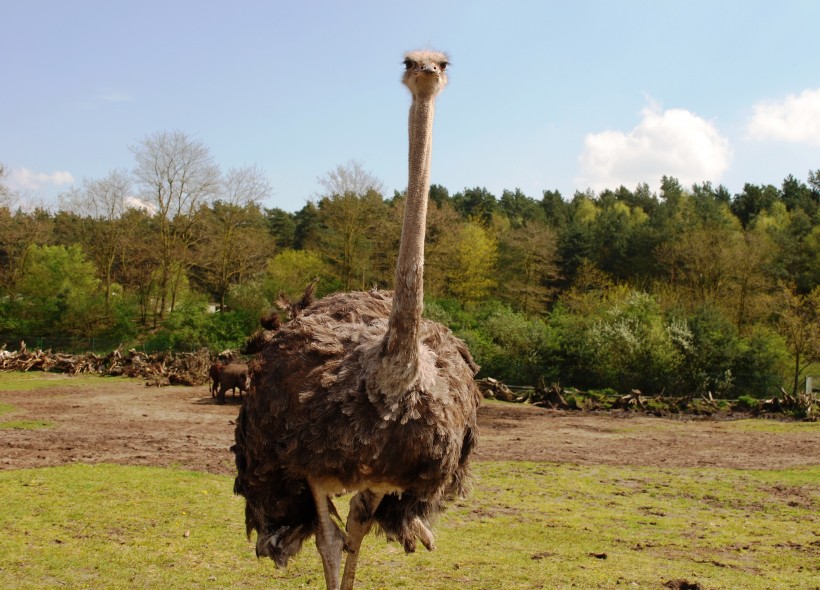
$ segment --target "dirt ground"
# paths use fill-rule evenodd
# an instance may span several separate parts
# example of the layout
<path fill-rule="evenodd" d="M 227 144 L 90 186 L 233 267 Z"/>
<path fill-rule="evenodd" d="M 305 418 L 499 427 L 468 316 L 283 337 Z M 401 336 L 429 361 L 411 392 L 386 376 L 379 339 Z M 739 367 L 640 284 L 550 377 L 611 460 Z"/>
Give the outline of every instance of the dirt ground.
<path fill-rule="evenodd" d="M 215 404 L 206 386 L 152 388 L 140 382 L 115 382 L 90 388 L 66 387 L 57 379 L 54 387 L 21 392 L 0 391 L 0 401 L 18 409 L 0 420 L 47 420 L 53 427 L 33 430 L 0 429 L 0 469 L 52 466 L 74 462 L 164 466 L 173 466 L 221 474 L 233 474 L 233 456 L 229 449 L 233 441 L 234 422 L 240 407 L 240 398 L 231 399 L 223 406 Z M 543 410 L 531 406 L 491 403 L 480 409 L 480 439 L 476 459 L 545 461 L 590 465 L 596 464 L 683 467 L 703 466 L 752 469 L 772 469 L 820 464 L 820 423 L 787 433 L 775 427 L 745 427 L 743 423 L 728 421 L 665 419 L 625 414 L 586 414 Z"/>

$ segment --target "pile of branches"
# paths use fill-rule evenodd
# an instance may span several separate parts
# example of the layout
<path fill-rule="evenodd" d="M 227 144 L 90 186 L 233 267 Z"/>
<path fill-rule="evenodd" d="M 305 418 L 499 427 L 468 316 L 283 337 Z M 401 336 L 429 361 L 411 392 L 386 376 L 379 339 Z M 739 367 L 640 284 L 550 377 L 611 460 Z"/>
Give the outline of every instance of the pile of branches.
<path fill-rule="evenodd" d="M 820 409 L 817 398 L 812 393 L 790 394 L 781 388 L 781 396 L 762 400 L 746 397 L 730 400 L 715 399 L 710 391 L 700 396 L 646 396 L 636 389 L 625 395 L 613 392 L 583 391 L 573 388 L 565 388 L 556 383 L 546 385 L 543 381 L 535 387 L 511 387 L 491 377 L 476 381 L 485 398 L 518 403 L 525 403 L 549 409 L 560 410 L 601 411 L 619 410 L 640 412 L 661 416 L 681 414 L 708 416 L 737 413 L 755 416 L 780 415 L 811 421 L 820 420 Z"/>
<path fill-rule="evenodd" d="M 791 394 L 781 387 L 781 396 L 759 401 L 754 409 L 755 413 L 762 415 L 773 413 L 788 413 L 802 416 L 805 420 L 815 421 L 820 420 L 820 407 L 818 400 L 814 394 L 810 392 Z"/>
<path fill-rule="evenodd" d="M 146 385 L 156 386 L 177 385 L 195 386 L 204 384 L 208 379 L 208 370 L 212 360 L 207 348 L 193 353 L 182 353 L 160 352 L 148 354 L 134 349 L 124 352 L 119 348 L 105 355 L 100 355 L 90 352 L 76 355 L 39 349 L 28 350 L 23 341 L 17 351 L 0 350 L 0 371 L 40 371 L 73 374 L 96 374 L 108 376 L 124 376 L 146 380 Z"/>

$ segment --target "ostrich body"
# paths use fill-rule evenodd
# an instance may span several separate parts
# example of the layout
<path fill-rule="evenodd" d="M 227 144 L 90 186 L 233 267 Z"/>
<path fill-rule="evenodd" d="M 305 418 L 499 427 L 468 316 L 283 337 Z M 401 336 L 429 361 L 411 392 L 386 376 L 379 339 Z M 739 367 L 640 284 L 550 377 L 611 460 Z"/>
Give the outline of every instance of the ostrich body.
<path fill-rule="evenodd" d="M 246 498 L 246 531 L 257 530 L 256 555 L 269 557 L 282 567 L 314 533 L 329 590 L 352 589 L 361 541 L 375 522 L 390 540 L 400 541 L 408 553 L 414 551 L 419 540 L 429 550 L 435 546 L 429 523 L 447 501 L 466 492 L 469 458 L 476 437 L 476 412 L 481 398 L 472 378 L 478 369 L 463 342 L 441 325 L 422 318 L 424 244 L 434 100 L 446 83 L 447 56 L 434 52 L 413 52 L 406 54 L 404 82 L 413 95 L 409 121 L 409 182 L 394 293 L 375 291 L 334 294 L 312 304 L 306 291 L 304 304 L 287 324 L 273 327 L 254 343 L 260 351 L 251 365 L 252 387 L 237 421 L 235 453 L 238 472 L 234 490 Z M 342 531 L 332 497 L 354 491 L 346 526 Z M 347 552 L 343 577 L 340 571 L 343 550 Z"/>

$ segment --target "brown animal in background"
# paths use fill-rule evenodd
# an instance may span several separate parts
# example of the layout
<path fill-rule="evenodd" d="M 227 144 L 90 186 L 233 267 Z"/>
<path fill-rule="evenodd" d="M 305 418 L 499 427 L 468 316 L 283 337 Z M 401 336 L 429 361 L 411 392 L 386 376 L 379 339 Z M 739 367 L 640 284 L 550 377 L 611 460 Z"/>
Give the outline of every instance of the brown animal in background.
<path fill-rule="evenodd" d="M 219 378 L 220 370 L 224 365 L 218 361 L 211 364 L 209 368 L 209 377 L 211 381 L 211 385 L 210 389 L 212 397 L 215 397 L 217 393 L 219 385 Z"/>
<path fill-rule="evenodd" d="M 429 191 L 434 99 L 446 83 L 447 56 L 438 52 L 419 51 L 406 54 L 404 82 L 413 95 L 409 121 L 409 180 L 394 292 L 373 291 L 335 294 L 305 305 L 287 322 L 254 341 L 261 349 L 251 366 L 253 385 L 237 418 L 234 450 L 238 473 L 233 491 L 245 497 L 247 534 L 256 529 L 256 555 L 269 557 L 281 568 L 313 534 L 323 563 L 327 590 L 352 589 L 360 547 L 364 537 L 376 523 L 389 540 L 399 540 L 407 553 L 415 550 L 418 540 L 429 550 L 435 546 L 430 521 L 450 501 L 468 489 L 470 455 L 477 437 L 476 416 L 481 397 L 473 378 L 478 369 L 464 343 L 444 326 L 422 318 L 425 221 Z M 339 516 L 331 499 L 345 491 L 354 492 L 344 532 L 333 519 Z M 340 572 L 343 550 L 347 552 L 343 576 Z"/>
<path fill-rule="evenodd" d="M 219 389 L 217 393 L 217 401 L 220 405 L 225 403 L 225 393 L 228 389 L 232 389 L 232 396 L 236 396 L 236 389 L 238 388 L 241 394 L 248 391 L 248 374 L 249 368 L 247 364 L 241 363 L 233 363 L 225 365 L 218 366 L 219 384 Z"/>

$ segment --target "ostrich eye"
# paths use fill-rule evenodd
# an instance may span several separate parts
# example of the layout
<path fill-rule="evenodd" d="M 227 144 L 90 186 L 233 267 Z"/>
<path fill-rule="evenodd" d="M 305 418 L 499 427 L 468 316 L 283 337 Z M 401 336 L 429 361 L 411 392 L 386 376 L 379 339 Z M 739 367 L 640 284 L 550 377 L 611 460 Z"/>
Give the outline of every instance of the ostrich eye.
<path fill-rule="evenodd" d="M 439 64 L 441 71 L 445 71 L 448 66 L 449 66 L 449 62 L 444 61 Z"/>
<path fill-rule="evenodd" d="M 405 59 L 404 62 L 404 64 L 407 70 L 411 69 L 414 65 L 414 63 L 413 61 L 409 59 Z"/>

